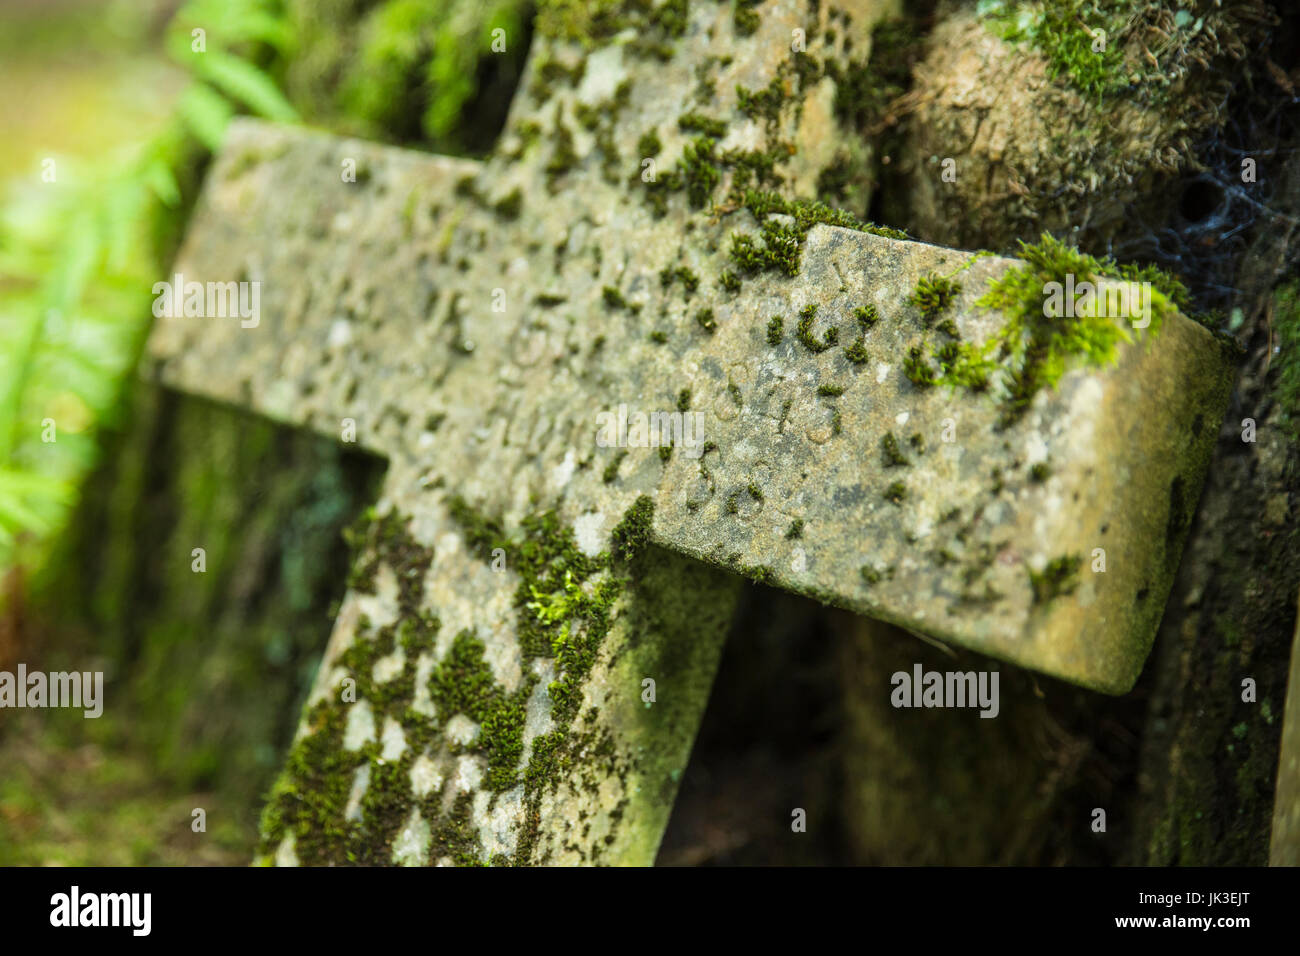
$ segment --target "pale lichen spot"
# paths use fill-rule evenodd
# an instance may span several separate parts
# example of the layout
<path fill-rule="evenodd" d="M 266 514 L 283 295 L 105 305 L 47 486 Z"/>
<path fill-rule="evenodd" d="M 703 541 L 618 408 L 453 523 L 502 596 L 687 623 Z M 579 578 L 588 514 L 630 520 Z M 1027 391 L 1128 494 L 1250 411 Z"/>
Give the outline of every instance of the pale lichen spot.
<path fill-rule="evenodd" d="M 453 742 L 462 746 L 468 746 L 477 738 L 480 732 L 480 725 L 463 714 L 457 714 L 447 721 L 445 729 L 445 736 Z"/>
<path fill-rule="evenodd" d="M 547 688 L 555 678 L 554 662 L 550 659 L 539 658 L 532 661 L 532 671 L 539 679 L 526 705 L 525 724 L 523 735 L 523 743 L 528 753 L 531 753 L 531 744 L 536 737 L 550 732 L 555 728 L 551 713 L 551 702 Z"/>
<path fill-rule="evenodd" d="M 1025 437 L 1024 448 L 1026 463 L 1031 466 L 1035 464 L 1046 462 L 1048 458 L 1048 444 L 1041 432 L 1036 430 L 1031 432 Z"/>
<path fill-rule="evenodd" d="M 400 676 L 405 666 L 406 659 L 404 649 L 399 646 L 390 654 L 376 660 L 373 667 L 372 674 L 373 680 L 379 683 L 384 683 Z"/>
<path fill-rule="evenodd" d="M 275 855 L 275 864 L 279 867 L 296 867 L 300 865 L 295 849 L 296 838 L 295 834 L 290 833 L 281 840 L 277 847 Z"/>
<path fill-rule="evenodd" d="M 355 771 L 349 797 L 345 807 L 344 818 L 349 821 L 359 821 L 361 817 L 361 803 L 368 788 L 370 777 L 370 763 L 365 763 Z"/>
<path fill-rule="evenodd" d="M 438 536 L 434 545 L 434 555 L 433 568 L 443 567 L 451 559 L 462 557 L 463 545 L 461 536 L 454 532 L 448 532 Z"/>
<path fill-rule="evenodd" d="M 396 621 L 399 614 L 399 589 L 395 574 L 387 563 L 381 563 L 374 578 L 374 594 L 356 593 L 355 613 L 368 619 L 372 627 L 381 628 Z"/>
<path fill-rule="evenodd" d="M 605 549 L 607 541 L 607 536 L 604 530 L 606 519 L 601 512 L 588 512 L 579 516 L 574 522 L 574 530 L 575 540 L 580 550 L 589 557 L 595 557 Z"/>
<path fill-rule="evenodd" d="M 433 701 L 429 687 L 429 681 L 436 663 L 434 656 L 427 652 L 421 654 L 417 659 L 415 673 L 415 688 L 413 698 L 410 706 L 412 711 L 419 715 L 431 718 L 436 718 L 437 714 L 436 706 Z"/>
<path fill-rule="evenodd" d="M 426 866 L 427 862 L 431 831 L 429 823 L 423 819 L 417 808 L 413 807 L 406 823 L 393 841 L 392 862 L 397 865 L 408 866 Z"/>
<path fill-rule="evenodd" d="M 343 348 L 351 344 L 353 336 L 351 323 L 345 319 L 336 319 L 331 325 L 328 337 L 328 345 L 332 348 Z"/>
<path fill-rule="evenodd" d="M 406 748 L 406 742 L 401 725 L 391 717 L 386 716 L 381 739 L 382 745 L 381 758 L 386 761 L 394 761 L 399 759 Z"/>
<path fill-rule="evenodd" d="M 443 777 L 438 764 L 426 754 L 421 754 L 412 764 L 410 775 L 412 792 L 417 799 L 422 799 L 441 788 L 443 781 Z"/>
<path fill-rule="evenodd" d="M 465 754 L 457 759 L 455 772 L 451 782 L 453 789 L 459 792 L 471 793 L 476 791 L 480 788 L 484 772 L 484 762 L 476 756 Z"/>
<path fill-rule="evenodd" d="M 562 462 L 553 468 L 550 475 L 552 489 L 557 493 L 561 492 L 568 484 L 572 478 L 577 466 L 577 460 L 574 450 L 569 448 Z"/>
<path fill-rule="evenodd" d="M 621 44 L 613 43 L 595 50 L 588 56 L 582 78 L 577 89 L 577 98 L 590 107 L 613 98 L 620 83 L 629 76 L 623 62 L 623 50 Z"/>
<path fill-rule="evenodd" d="M 360 700 L 350 705 L 344 735 L 343 745 L 346 750 L 353 751 L 358 751 L 366 744 L 374 740 L 376 732 L 375 718 L 368 701 Z"/>
<path fill-rule="evenodd" d="M 476 796 L 474 807 L 474 818 L 480 821 L 478 832 L 484 850 L 489 857 L 512 856 L 516 849 L 519 825 L 524 817 L 524 789 L 522 785 L 499 795 L 489 811 L 490 794 L 482 793 Z"/>

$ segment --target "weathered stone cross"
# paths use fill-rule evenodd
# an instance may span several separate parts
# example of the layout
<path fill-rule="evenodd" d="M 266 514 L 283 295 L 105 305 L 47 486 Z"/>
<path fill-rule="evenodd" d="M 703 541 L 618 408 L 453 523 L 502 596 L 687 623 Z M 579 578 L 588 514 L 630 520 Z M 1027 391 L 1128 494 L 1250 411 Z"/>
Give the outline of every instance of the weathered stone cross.
<path fill-rule="evenodd" d="M 1112 694 L 1132 686 L 1152 641 L 1226 400 L 1228 377 L 1213 336 L 1157 301 L 1155 323 L 1111 349 L 1104 337 L 1131 322 L 1057 320 L 1058 337 L 1043 332 L 1043 280 L 1016 262 L 891 238 L 792 197 L 814 195 L 821 171 L 871 148 L 838 130 L 833 100 L 850 42 L 861 56 L 880 5 L 864 0 L 845 13 L 790 0 L 732 6 L 671 0 L 582 25 L 584 41 L 540 35 L 499 151 L 485 163 L 431 156 L 298 130 L 237 123 L 211 173 L 175 270 L 187 281 L 260 282 L 259 316 L 162 318 L 149 347 L 164 382 L 349 440 L 388 458 L 388 474 L 293 751 L 263 819 L 264 859 L 282 862 L 652 862 L 696 730 L 738 590 L 736 572 Z M 637 415 L 701 413 L 702 432 L 676 435 L 676 448 L 652 447 Z M 995 282 L 998 309 L 975 305 Z M 623 405 L 630 428 L 605 428 Z"/>

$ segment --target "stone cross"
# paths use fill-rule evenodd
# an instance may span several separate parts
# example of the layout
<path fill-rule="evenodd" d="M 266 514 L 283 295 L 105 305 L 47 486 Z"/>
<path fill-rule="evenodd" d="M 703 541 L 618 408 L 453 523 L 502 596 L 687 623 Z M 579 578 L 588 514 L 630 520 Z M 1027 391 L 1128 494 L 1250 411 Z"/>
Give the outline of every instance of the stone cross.
<path fill-rule="evenodd" d="M 871 152 L 837 125 L 836 85 L 867 48 L 881 4 L 667 2 L 539 31 L 501 143 L 487 162 L 439 157 L 301 130 L 236 122 L 210 174 L 170 281 L 180 284 L 149 342 L 153 368 L 165 383 L 356 443 L 388 460 L 383 497 L 355 541 L 361 551 L 290 758 L 264 814 L 262 860 L 284 863 L 652 863 L 701 716 L 742 575 L 1112 694 L 1131 687 L 1152 642 L 1226 401 L 1229 373 L 1211 333 L 1157 301 L 1156 322 L 1107 322 L 1125 341 L 1073 344 L 1041 332 L 1046 289 L 1017 261 L 908 241 L 811 202 L 820 175 Z M 247 283 L 244 312 L 220 310 L 223 291 L 230 282 Z"/>

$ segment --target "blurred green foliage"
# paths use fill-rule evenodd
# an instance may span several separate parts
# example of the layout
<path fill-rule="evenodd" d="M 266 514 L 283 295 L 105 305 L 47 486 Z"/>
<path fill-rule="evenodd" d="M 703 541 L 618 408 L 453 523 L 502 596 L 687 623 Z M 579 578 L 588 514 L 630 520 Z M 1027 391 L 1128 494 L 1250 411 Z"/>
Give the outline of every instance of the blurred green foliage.
<path fill-rule="evenodd" d="M 158 133 L 108 156 L 55 162 L 53 183 L 29 179 L 13 183 L 0 205 L 0 567 L 40 565 L 52 535 L 66 522 L 80 483 L 96 461 L 96 429 L 118 418 L 124 388 L 148 332 L 152 283 L 165 274 L 208 159 L 233 114 L 248 113 L 281 122 L 309 121 L 345 132 L 456 153 L 488 148 L 503 118 L 527 49 L 531 7 L 516 0 L 235 0 L 188 0 L 171 19 L 162 38 L 165 51 L 193 77 Z M 504 30 L 505 52 L 491 50 L 495 29 Z"/>
<path fill-rule="evenodd" d="M 297 115 L 258 63 L 285 52 L 287 34 L 277 0 L 194 0 L 179 11 L 166 35 L 167 50 L 196 77 L 181 99 L 177 115 L 148 140 L 91 161 L 51 160 L 39 182 L 15 181 L 0 209 L 0 569 L 14 563 L 39 564 L 51 534 L 65 521 L 79 482 L 96 460 L 96 427 L 112 420 L 119 407 L 123 385 L 138 356 L 147 328 L 152 285 L 165 269 L 208 150 L 219 143 L 226 121 L 240 108 L 283 120 Z M 205 24 L 202 45 L 190 33 L 196 23 Z"/>
<path fill-rule="evenodd" d="M 313 121 L 340 132 L 452 154 L 480 153 L 490 150 L 520 75 L 531 32 L 532 4 L 512 0 L 289 0 L 288 17 L 299 48 L 286 65 L 287 94 Z"/>

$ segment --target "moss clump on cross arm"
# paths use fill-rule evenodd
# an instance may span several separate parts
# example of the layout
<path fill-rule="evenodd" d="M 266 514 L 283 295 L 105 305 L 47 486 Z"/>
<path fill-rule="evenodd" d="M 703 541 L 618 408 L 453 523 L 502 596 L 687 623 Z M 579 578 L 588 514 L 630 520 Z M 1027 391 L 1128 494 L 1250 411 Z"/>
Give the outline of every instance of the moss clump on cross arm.
<path fill-rule="evenodd" d="M 765 186 L 778 185 L 783 178 L 776 171 L 776 165 L 793 155 L 793 147 L 786 145 L 781 145 L 765 151 L 732 149 L 722 153 L 722 161 L 734 169 L 734 174 L 732 186 L 733 191 L 750 189 L 753 185 Z"/>
<path fill-rule="evenodd" d="M 521 189 L 517 187 L 512 191 L 493 204 L 493 210 L 504 219 L 512 221 L 518 219 L 522 209 L 523 198 Z"/>
<path fill-rule="evenodd" d="M 746 189 L 738 201 L 759 221 L 761 244 L 751 235 L 738 232 L 732 234 L 731 259 L 747 274 L 769 271 L 778 271 L 788 276 L 798 275 L 802 248 L 808 233 L 814 225 L 823 224 L 860 231 L 895 239 L 907 239 L 906 233 L 864 222 L 847 212 L 835 209 L 819 201 L 787 199 L 774 192 Z M 792 217 L 793 223 L 788 225 L 777 219 L 769 218 L 773 213 Z"/>
<path fill-rule="evenodd" d="M 641 304 L 628 302 L 621 291 L 614 287 L 604 286 L 602 290 L 602 299 L 605 305 L 612 309 L 619 308 L 626 309 L 635 314 L 640 312 Z"/>
<path fill-rule="evenodd" d="M 1148 336 L 1157 335 L 1165 318 L 1188 306 L 1188 295 L 1182 283 L 1154 268 L 1115 264 L 1114 260 L 1094 258 L 1045 234 L 1038 244 L 1021 243 L 1019 258 L 1024 262 L 993 282 L 976 305 L 1001 311 L 1007 324 L 981 348 L 963 352 L 963 358 L 953 363 L 951 376 L 966 375 L 972 362 L 989 361 L 996 355 L 1002 359 L 1007 397 L 1003 417 L 1004 424 L 1019 417 L 1040 389 L 1057 385 L 1069 357 L 1081 357 L 1089 364 L 1100 367 L 1114 361 L 1118 345 L 1133 339 L 1123 320 L 1104 315 L 1050 316 L 1044 307 L 1049 282 L 1065 286 L 1070 275 L 1075 285 L 1100 278 L 1151 283 Z"/>
<path fill-rule="evenodd" d="M 606 466 L 602 475 L 603 482 L 606 484 L 611 484 L 617 479 L 619 469 L 624 459 L 628 453 L 626 449 L 620 449 L 615 454 L 613 458 Z"/>
<path fill-rule="evenodd" d="M 940 384 L 978 392 L 987 390 L 1000 371 L 1000 427 L 1018 420 L 1040 389 L 1055 387 L 1072 356 L 1098 367 L 1114 361 L 1119 344 L 1134 340 L 1122 318 L 1096 314 L 1100 309 L 1082 310 L 1088 314 L 1054 316 L 1046 313 L 1049 283 L 1058 283 L 1062 288 L 1107 278 L 1132 283 L 1150 283 L 1150 309 L 1148 335 L 1157 335 L 1165 318 L 1180 310 L 1190 313 L 1189 294 L 1179 280 L 1151 266 L 1119 265 L 1111 259 L 1097 259 L 1044 234 L 1038 244 L 1020 243 L 1020 264 L 992 282 L 975 305 L 1001 312 L 1006 320 L 1000 329 L 980 346 L 953 340 L 939 345 L 928 355 L 923 345 L 912 345 L 904 362 L 905 375 L 920 389 Z M 958 289 L 944 277 L 925 277 L 911 297 L 933 327 L 934 317 L 950 306 Z M 1100 305 L 1101 294 L 1093 302 Z"/>
<path fill-rule="evenodd" d="M 934 368 L 930 365 L 922 346 L 911 346 L 903 363 L 905 373 L 911 382 L 918 388 L 931 388 L 939 381 Z"/>
<path fill-rule="evenodd" d="M 752 119 L 765 121 L 772 125 L 779 120 L 780 111 L 788 97 L 782 77 L 778 74 L 772 78 L 767 87 L 757 91 L 751 90 L 741 85 L 736 86 L 737 109 L 743 114 Z"/>

